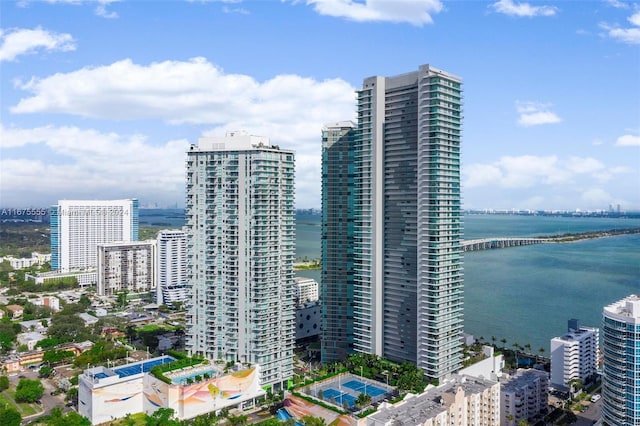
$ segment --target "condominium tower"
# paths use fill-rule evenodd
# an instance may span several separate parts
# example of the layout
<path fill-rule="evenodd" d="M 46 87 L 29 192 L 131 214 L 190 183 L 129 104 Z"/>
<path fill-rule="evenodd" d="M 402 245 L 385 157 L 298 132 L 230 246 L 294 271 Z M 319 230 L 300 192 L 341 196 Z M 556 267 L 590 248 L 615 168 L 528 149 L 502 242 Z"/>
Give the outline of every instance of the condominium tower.
<path fill-rule="evenodd" d="M 550 383 L 556 388 L 568 391 L 572 380 L 580 379 L 584 384 L 594 379 L 597 372 L 598 364 L 599 332 L 598 328 L 581 326 L 577 319 L 573 319 L 569 321 L 567 334 L 551 339 L 550 344 L 550 352 L 551 366 Z"/>
<path fill-rule="evenodd" d="M 157 279 L 156 292 L 157 290 L 156 299 L 159 305 L 165 304 L 169 305 L 173 303 L 186 302 L 188 297 L 187 272 L 187 235 L 185 231 L 181 230 L 160 230 L 157 235 L 157 262 L 156 275 Z"/>
<path fill-rule="evenodd" d="M 267 138 L 248 135 L 243 132 L 232 132 L 225 137 L 200 139 L 199 146 L 192 145 L 187 154 L 187 188 L 186 219 L 190 298 L 188 304 L 186 345 L 190 353 L 202 355 L 208 359 L 260 364 L 261 384 L 280 389 L 293 375 L 293 353 L 295 334 L 295 290 L 293 267 L 295 256 L 294 189 L 294 153 L 270 144 Z"/>
<path fill-rule="evenodd" d="M 130 293 L 147 293 L 155 290 L 156 284 L 156 240 L 151 240 L 141 241 L 108 243 L 98 244 L 97 285 L 97 294 L 104 296 L 111 296 L 123 291 Z"/>
<path fill-rule="evenodd" d="M 636 295 L 632 295 L 605 307 L 603 311 L 603 344 L 602 348 L 603 358 L 602 403 L 602 421 L 604 425 L 618 425 L 623 426 L 640 424 L 640 297 Z"/>
<path fill-rule="evenodd" d="M 374 353 L 393 360 L 414 362 L 431 378 L 441 379 L 458 369 L 462 362 L 463 304 L 463 281 L 461 241 L 462 233 L 460 179 L 460 144 L 462 113 L 461 78 L 427 65 L 423 65 L 416 71 L 391 77 L 371 77 L 365 79 L 357 97 L 358 123 L 341 122 L 328 125 L 323 129 L 322 199 L 323 219 L 322 250 L 323 257 L 322 298 L 326 310 L 323 328 L 322 355 L 324 361 L 338 360 L 353 352 Z"/>
<path fill-rule="evenodd" d="M 61 200 L 50 209 L 51 247 L 51 268 L 65 272 L 72 270 L 92 269 L 97 267 L 97 245 L 103 243 L 138 240 L 138 199 L 124 199 L 122 200 Z"/>

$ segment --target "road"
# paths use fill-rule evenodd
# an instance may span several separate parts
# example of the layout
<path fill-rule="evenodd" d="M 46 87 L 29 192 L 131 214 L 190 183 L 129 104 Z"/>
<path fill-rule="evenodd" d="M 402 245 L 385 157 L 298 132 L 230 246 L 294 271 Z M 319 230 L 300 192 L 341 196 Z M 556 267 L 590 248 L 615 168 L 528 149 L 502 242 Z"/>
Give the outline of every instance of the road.
<path fill-rule="evenodd" d="M 601 411 L 602 399 L 601 399 L 594 403 L 592 403 L 587 401 L 582 404 L 587 408 L 583 413 L 576 413 L 577 419 L 576 426 L 591 426 L 599 420 L 601 416 Z"/>
<path fill-rule="evenodd" d="M 22 423 L 25 424 L 34 419 L 47 414 L 54 408 L 57 407 L 63 408 L 63 411 L 67 411 L 64 406 L 64 400 L 65 394 L 63 393 L 56 395 L 50 395 L 56 388 L 50 380 L 46 379 L 40 379 L 38 376 L 38 369 L 30 370 L 32 369 L 25 369 L 24 371 L 9 375 L 10 384 L 14 388 L 22 378 L 34 380 L 39 380 L 42 384 L 44 388 L 44 392 L 41 401 L 41 406 L 42 411 L 32 415 L 24 417 Z"/>

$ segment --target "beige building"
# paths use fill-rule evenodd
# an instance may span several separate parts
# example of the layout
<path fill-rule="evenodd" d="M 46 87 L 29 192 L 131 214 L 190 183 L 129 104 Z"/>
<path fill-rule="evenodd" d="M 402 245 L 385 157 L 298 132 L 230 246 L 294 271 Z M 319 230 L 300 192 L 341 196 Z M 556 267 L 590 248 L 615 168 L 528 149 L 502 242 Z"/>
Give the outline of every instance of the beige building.
<path fill-rule="evenodd" d="M 410 394 L 402 401 L 394 405 L 385 403 L 381 404 L 377 412 L 367 417 L 365 425 L 370 426 L 493 426 L 500 426 L 500 385 L 496 382 L 454 374 L 441 385 L 437 387 L 430 387 L 423 393 L 419 395 Z"/>
<path fill-rule="evenodd" d="M 502 381 L 501 394 L 501 406 L 502 424 L 507 426 L 512 425 L 517 425 L 520 420 L 526 420 L 533 424 L 545 413 L 548 408 L 548 388 L 549 376 L 546 372 L 533 369 L 518 369 L 516 375 L 506 381 Z"/>
<path fill-rule="evenodd" d="M 156 244 L 155 240 L 97 244 L 98 255 L 97 260 L 98 265 L 97 272 L 98 282 L 97 287 L 97 294 L 103 296 L 112 296 L 121 291 L 132 293 L 148 292 L 154 290 L 156 285 L 155 269 L 156 265 Z"/>

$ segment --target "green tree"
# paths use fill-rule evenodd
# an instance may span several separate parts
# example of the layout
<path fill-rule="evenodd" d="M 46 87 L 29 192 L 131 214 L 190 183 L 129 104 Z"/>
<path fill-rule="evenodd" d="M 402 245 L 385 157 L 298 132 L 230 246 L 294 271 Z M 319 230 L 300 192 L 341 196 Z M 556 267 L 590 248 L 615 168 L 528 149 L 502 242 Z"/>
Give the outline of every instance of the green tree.
<path fill-rule="evenodd" d="M 506 338 L 502 338 L 501 340 L 500 338 L 500 342 L 504 345 L 503 346 L 502 348 L 504 352 L 506 350 L 506 346 L 507 340 Z"/>
<path fill-rule="evenodd" d="M 52 316 L 52 324 L 48 330 L 48 336 L 62 343 L 67 342 L 79 342 L 88 340 L 91 335 L 85 326 L 81 318 L 74 314 L 59 314 Z"/>
<path fill-rule="evenodd" d="M 79 392 L 77 387 L 71 387 L 66 393 L 65 400 L 72 403 L 77 406 L 78 400 L 78 392 Z"/>
<path fill-rule="evenodd" d="M 65 414 L 62 413 L 62 409 L 58 407 L 52 409 L 50 414 L 45 421 L 47 426 L 90 426 L 91 422 L 87 418 L 83 417 L 74 411 L 70 411 L 69 413 Z"/>
<path fill-rule="evenodd" d="M 53 368 L 45 365 L 46 366 L 42 366 L 39 370 L 39 377 L 44 378 L 50 377 L 53 372 Z"/>
<path fill-rule="evenodd" d="M 326 426 L 326 423 L 324 419 L 319 417 L 311 416 L 306 416 L 302 417 L 301 422 L 306 426 Z"/>
<path fill-rule="evenodd" d="M 365 393 L 360 393 L 357 398 L 356 400 L 356 404 L 361 408 L 363 408 L 367 406 L 371 403 L 371 396 Z"/>
<path fill-rule="evenodd" d="M 173 419 L 172 418 L 175 412 L 173 409 L 167 408 L 158 408 L 151 416 L 147 415 L 145 417 L 145 424 L 148 426 L 178 426 L 179 422 Z"/>
<path fill-rule="evenodd" d="M 13 347 L 14 343 L 16 340 L 17 333 L 9 319 L 5 317 L 0 323 L 0 350 L 4 353 L 8 353 Z"/>
<path fill-rule="evenodd" d="M 35 380 L 25 379 L 21 379 L 16 387 L 15 398 L 16 402 L 34 402 L 40 399 L 44 392 L 44 387 L 39 381 Z"/>
<path fill-rule="evenodd" d="M 0 376 L 0 391 L 3 391 L 9 388 L 9 378 L 6 376 Z"/>
<path fill-rule="evenodd" d="M 11 406 L 5 404 L 5 408 L 0 408 L 0 424 L 4 426 L 19 426 L 22 420 L 20 414 Z"/>
<path fill-rule="evenodd" d="M 248 424 L 248 416 L 246 415 L 229 415 L 227 418 L 231 425 L 243 426 Z"/>

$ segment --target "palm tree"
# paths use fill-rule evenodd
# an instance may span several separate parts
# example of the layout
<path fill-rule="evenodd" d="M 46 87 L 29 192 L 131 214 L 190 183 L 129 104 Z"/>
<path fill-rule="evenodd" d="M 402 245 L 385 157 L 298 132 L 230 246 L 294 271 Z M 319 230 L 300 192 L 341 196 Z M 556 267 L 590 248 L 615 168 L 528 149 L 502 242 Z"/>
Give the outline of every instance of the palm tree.
<path fill-rule="evenodd" d="M 538 350 L 539 353 L 541 358 L 544 359 L 544 355 L 545 349 L 541 347 Z"/>
<path fill-rule="evenodd" d="M 531 345 L 528 343 L 524 345 L 524 348 L 527 349 L 527 354 L 531 354 Z"/>
<path fill-rule="evenodd" d="M 494 346 L 495 346 L 495 344 L 496 340 L 497 340 L 495 336 L 491 336 L 491 339 Z"/>
<path fill-rule="evenodd" d="M 500 341 L 502 342 L 503 346 L 502 348 L 504 352 L 506 350 L 506 346 L 507 340 L 506 338 L 502 338 Z"/>

